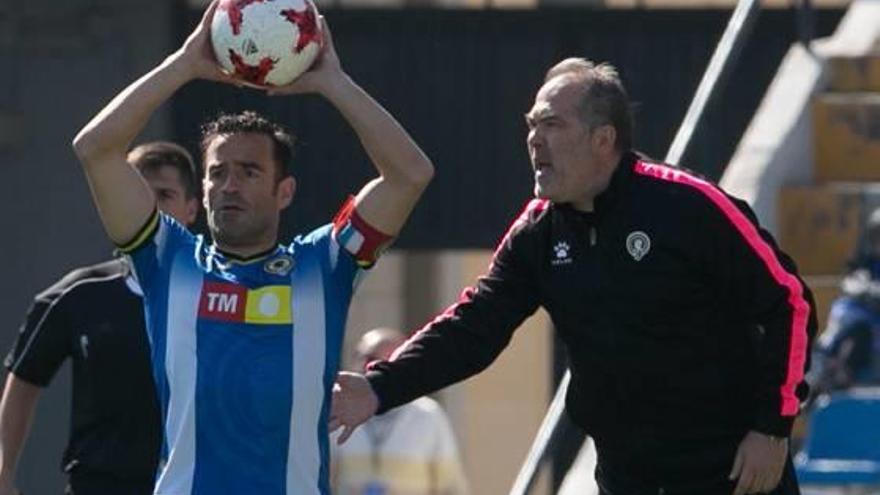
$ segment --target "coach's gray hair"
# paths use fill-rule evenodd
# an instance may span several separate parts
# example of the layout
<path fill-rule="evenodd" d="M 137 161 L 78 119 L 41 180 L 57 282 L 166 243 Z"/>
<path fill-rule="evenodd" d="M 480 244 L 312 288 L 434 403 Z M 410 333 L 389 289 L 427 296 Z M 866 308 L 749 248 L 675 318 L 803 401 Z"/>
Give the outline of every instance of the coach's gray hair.
<path fill-rule="evenodd" d="M 603 125 L 612 125 L 616 132 L 615 146 L 620 151 L 626 151 L 632 147 L 632 118 L 629 99 L 616 68 L 612 65 L 604 62 L 597 64 L 584 58 L 571 57 L 558 63 L 548 70 L 545 76 L 545 82 L 560 76 L 570 76 L 577 79 L 583 86 L 583 94 L 580 106 L 582 118 L 585 124 L 591 128 Z"/>

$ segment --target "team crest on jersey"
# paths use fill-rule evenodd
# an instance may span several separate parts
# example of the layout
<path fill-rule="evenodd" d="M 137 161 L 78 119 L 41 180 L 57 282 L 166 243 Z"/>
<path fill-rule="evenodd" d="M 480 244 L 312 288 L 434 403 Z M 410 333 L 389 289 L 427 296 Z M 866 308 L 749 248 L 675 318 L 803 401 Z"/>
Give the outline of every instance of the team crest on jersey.
<path fill-rule="evenodd" d="M 281 276 L 286 276 L 292 269 L 294 265 L 294 260 L 290 257 L 285 255 L 269 259 L 264 265 L 264 270 L 268 273 Z"/>
<path fill-rule="evenodd" d="M 647 255 L 651 248 L 651 239 L 644 231 L 634 231 L 629 234 L 626 239 L 626 248 L 628 253 L 632 256 L 635 261 L 639 261 Z"/>

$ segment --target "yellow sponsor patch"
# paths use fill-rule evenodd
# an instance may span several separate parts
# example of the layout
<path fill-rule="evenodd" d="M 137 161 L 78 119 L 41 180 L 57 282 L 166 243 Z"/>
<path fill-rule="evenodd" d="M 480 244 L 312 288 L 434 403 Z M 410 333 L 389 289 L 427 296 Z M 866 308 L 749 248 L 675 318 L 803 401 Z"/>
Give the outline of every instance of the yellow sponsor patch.
<path fill-rule="evenodd" d="M 261 324 L 292 324 L 291 303 L 291 286 L 276 285 L 248 291 L 244 319 L 246 323 Z"/>

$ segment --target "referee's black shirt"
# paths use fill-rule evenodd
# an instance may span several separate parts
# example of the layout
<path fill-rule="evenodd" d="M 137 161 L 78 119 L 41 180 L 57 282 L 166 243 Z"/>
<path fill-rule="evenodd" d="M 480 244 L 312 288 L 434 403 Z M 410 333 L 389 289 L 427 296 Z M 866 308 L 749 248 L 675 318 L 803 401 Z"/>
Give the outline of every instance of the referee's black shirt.
<path fill-rule="evenodd" d="M 123 260 L 115 260 L 75 270 L 35 298 L 13 348 L 5 360 L 5 367 L 19 378 L 40 387 L 47 385 L 67 357 L 73 360 L 73 387 L 70 436 L 62 464 L 71 475 L 102 476 L 121 481 L 153 484 L 160 446 L 160 420 L 153 378 L 151 372 L 142 301 L 134 284 L 127 280 L 128 268 Z"/>

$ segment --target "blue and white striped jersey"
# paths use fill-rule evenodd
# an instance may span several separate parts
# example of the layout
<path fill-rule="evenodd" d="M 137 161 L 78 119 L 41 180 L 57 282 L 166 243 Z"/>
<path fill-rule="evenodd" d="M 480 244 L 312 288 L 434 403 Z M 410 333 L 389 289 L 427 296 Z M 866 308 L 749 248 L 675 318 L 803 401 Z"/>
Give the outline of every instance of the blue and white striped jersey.
<path fill-rule="evenodd" d="M 331 390 L 337 370 L 349 304 L 360 265 L 369 264 L 372 260 L 359 260 L 336 241 L 354 227 L 350 221 L 324 226 L 256 259 L 236 262 L 165 215 L 156 214 L 134 242 L 125 247 L 143 289 L 154 376 L 162 409 L 164 432 L 162 458 L 157 476 L 155 495 L 286 494 L 290 495 L 329 494 L 327 425 Z"/>

